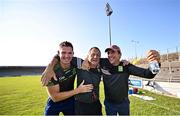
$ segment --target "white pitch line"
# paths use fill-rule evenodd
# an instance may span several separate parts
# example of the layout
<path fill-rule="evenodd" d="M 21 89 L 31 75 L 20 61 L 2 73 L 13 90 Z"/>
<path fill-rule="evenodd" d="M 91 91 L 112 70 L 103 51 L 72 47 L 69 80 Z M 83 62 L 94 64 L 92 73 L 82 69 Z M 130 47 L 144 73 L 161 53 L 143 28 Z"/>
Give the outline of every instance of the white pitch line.
<path fill-rule="evenodd" d="M 162 108 L 176 113 L 180 113 L 180 111 L 174 110 L 160 105 L 153 103 L 152 103 L 148 101 L 143 100 L 143 101 L 156 106 Z"/>

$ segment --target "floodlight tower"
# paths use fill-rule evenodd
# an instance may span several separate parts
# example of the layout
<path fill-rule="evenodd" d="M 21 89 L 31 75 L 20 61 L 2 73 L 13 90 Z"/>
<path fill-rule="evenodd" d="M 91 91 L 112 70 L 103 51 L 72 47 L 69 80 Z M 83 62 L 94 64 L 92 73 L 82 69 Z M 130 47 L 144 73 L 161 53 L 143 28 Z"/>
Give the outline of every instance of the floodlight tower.
<path fill-rule="evenodd" d="M 111 47 L 111 22 L 110 17 L 113 12 L 112 8 L 110 7 L 109 3 L 106 3 L 106 8 L 105 6 L 106 14 L 109 18 L 109 35 L 110 45 Z"/>

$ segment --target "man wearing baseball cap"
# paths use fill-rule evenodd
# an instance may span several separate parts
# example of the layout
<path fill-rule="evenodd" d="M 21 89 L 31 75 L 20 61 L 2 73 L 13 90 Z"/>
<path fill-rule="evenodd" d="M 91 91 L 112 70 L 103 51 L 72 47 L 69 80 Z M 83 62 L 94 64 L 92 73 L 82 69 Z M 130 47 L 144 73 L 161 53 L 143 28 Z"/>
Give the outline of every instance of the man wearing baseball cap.
<path fill-rule="evenodd" d="M 155 74 L 152 73 L 151 70 L 138 67 L 134 66 L 135 65 L 130 64 L 123 66 L 123 64 L 120 60 L 122 54 L 120 48 L 116 45 L 112 45 L 112 46 L 106 49 L 105 52 L 107 53 L 109 62 L 112 64 L 108 66 L 105 64 L 106 65 L 102 66 L 102 69 L 107 71 L 111 73 L 109 74 L 103 74 L 103 78 L 105 95 L 105 101 L 104 101 L 106 113 L 108 115 L 117 115 L 117 113 L 120 115 L 129 115 L 129 102 L 130 104 L 128 97 L 128 84 L 129 76 L 132 75 L 138 76 L 149 79 L 154 78 Z M 147 58 L 148 62 L 156 60 L 158 63 L 160 59 L 160 56 L 158 52 L 154 50 L 149 50 Z"/>
<path fill-rule="evenodd" d="M 119 52 L 121 52 L 120 48 L 116 45 L 112 45 L 111 47 L 107 48 L 106 48 L 105 52 L 108 52 L 110 50 L 116 51 L 117 50 Z"/>

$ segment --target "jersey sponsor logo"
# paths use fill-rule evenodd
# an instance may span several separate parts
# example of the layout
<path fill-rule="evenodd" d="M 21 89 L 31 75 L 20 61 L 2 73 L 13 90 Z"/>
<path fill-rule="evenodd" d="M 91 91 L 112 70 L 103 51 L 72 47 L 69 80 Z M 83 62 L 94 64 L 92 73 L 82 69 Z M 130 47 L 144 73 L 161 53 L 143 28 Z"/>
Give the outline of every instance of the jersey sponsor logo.
<path fill-rule="evenodd" d="M 76 73 L 76 68 L 72 68 L 63 72 L 65 73 L 63 75 L 58 77 L 58 80 L 54 80 L 53 78 L 49 81 L 47 86 L 52 86 L 60 83 L 74 77 L 75 76 L 77 72 Z"/>
<path fill-rule="evenodd" d="M 76 68 L 72 68 L 72 69 L 65 71 L 64 75 L 61 77 L 59 77 L 59 82 L 62 82 L 74 76 L 75 74 L 76 76 Z"/>
<path fill-rule="evenodd" d="M 118 72 L 123 72 L 123 66 L 118 66 Z"/>

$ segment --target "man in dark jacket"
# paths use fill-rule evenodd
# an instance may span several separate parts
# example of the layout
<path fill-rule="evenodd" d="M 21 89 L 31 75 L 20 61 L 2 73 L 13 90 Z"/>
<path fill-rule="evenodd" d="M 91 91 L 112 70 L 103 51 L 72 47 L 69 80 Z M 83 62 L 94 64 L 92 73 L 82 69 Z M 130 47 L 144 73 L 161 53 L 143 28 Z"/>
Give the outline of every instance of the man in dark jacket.
<path fill-rule="evenodd" d="M 102 63 L 105 64 L 101 66 L 103 70 L 104 74 L 103 78 L 105 93 L 105 100 L 104 102 L 107 116 L 108 115 L 117 115 L 117 113 L 120 115 L 129 115 L 129 102 L 130 104 L 128 97 L 128 84 L 129 76 L 132 75 L 139 76 L 141 77 L 150 79 L 154 77 L 155 75 L 149 69 L 145 69 L 138 67 L 135 66 L 131 64 L 129 64 L 125 66 L 122 65 L 122 62 L 120 62 L 121 55 L 121 51 L 119 47 L 116 45 L 112 45 L 111 47 L 106 49 L 105 52 L 107 52 L 109 63 L 110 61 L 110 64 L 106 63 Z M 159 62 L 160 58 L 158 51 L 152 50 L 150 52 L 149 50 L 148 60 L 149 62 L 155 60 Z M 157 57 L 152 57 L 152 56 L 156 56 Z"/>

